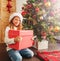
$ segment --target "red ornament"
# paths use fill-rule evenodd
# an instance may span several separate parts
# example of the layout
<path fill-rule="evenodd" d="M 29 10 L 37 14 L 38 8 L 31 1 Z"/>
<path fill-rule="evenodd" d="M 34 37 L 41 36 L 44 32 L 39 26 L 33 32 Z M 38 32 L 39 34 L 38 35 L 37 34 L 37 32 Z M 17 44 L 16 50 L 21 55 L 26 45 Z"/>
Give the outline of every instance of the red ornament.
<path fill-rule="evenodd" d="M 47 36 L 46 32 L 42 31 L 41 34 L 41 38 L 46 39 L 46 35 Z"/>
<path fill-rule="evenodd" d="M 36 15 L 33 15 L 34 20 L 36 17 Z"/>
<path fill-rule="evenodd" d="M 41 34 L 42 36 L 46 36 L 47 35 L 46 32 L 42 31 Z"/>
<path fill-rule="evenodd" d="M 46 1 L 48 0 L 44 0 L 44 3 L 48 2 Z"/>
<path fill-rule="evenodd" d="M 7 9 L 8 7 L 8 12 L 10 13 L 11 12 L 10 9 L 12 8 L 11 4 L 11 0 L 8 0 Z"/>
<path fill-rule="evenodd" d="M 39 12 L 39 8 L 38 7 L 34 10 L 37 12 Z"/>
<path fill-rule="evenodd" d="M 22 16 L 24 16 L 28 13 L 24 11 L 22 11 L 21 15 L 22 13 Z"/>
<path fill-rule="evenodd" d="M 32 4 L 29 4 L 25 7 L 29 8 L 32 8 Z"/>

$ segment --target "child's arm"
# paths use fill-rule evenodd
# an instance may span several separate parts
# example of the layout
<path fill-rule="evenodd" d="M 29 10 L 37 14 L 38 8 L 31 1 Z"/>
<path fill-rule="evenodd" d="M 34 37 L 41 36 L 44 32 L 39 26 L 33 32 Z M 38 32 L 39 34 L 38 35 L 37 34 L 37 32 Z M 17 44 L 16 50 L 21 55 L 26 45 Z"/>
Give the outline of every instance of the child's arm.
<path fill-rule="evenodd" d="M 8 32 L 10 29 L 8 26 L 5 31 L 5 36 L 4 40 L 6 44 L 14 44 L 15 42 L 14 43 L 14 38 L 9 38 L 8 36 Z"/>

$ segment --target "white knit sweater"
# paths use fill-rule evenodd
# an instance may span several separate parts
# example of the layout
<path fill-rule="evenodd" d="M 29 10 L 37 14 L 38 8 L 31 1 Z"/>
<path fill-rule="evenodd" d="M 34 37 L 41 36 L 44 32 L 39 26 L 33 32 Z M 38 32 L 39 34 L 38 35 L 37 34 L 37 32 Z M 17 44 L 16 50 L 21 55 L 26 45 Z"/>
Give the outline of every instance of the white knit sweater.
<path fill-rule="evenodd" d="M 6 43 L 7 47 L 7 51 L 13 48 L 9 48 L 8 45 L 9 44 L 14 44 L 15 42 L 14 43 L 14 38 L 9 38 L 8 36 L 8 32 L 10 29 L 10 27 L 6 27 L 5 33 L 4 42 Z M 17 30 L 16 26 L 15 28 L 14 26 L 14 30 Z"/>

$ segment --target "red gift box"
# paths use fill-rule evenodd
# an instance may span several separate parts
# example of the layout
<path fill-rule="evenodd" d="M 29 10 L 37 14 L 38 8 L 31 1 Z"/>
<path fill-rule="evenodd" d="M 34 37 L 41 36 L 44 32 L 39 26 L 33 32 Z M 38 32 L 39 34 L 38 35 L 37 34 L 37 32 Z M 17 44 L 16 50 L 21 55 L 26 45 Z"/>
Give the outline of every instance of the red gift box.
<path fill-rule="evenodd" d="M 44 61 L 60 61 L 60 51 L 54 51 L 50 52 L 46 51 L 48 52 L 43 52 L 37 51 L 37 56 L 43 60 Z"/>
<path fill-rule="evenodd" d="M 19 42 L 14 43 L 16 44 L 9 44 L 9 47 L 17 50 L 26 49 L 24 48 L 31 47 L 33 44 L 33 39 L 32 41 L 33 34 L 33 30 L 9 30 L 8 36 L 10 37 L 8 38 L 14 38 L 18 36 L 22 37 L 22 40 Z"/>

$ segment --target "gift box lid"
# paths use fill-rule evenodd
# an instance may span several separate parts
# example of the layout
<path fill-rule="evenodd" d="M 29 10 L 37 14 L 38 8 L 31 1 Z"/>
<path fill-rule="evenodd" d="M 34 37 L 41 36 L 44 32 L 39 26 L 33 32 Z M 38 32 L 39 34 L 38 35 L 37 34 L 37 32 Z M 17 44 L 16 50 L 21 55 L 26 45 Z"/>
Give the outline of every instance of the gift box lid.
<path fill-rule="evenodd" d="M 32 36 L 33 34 L 33 30 L 9 30 L 8 36 L 10 37 L 8 38 L 13 38 L 19 36 Z"/>

